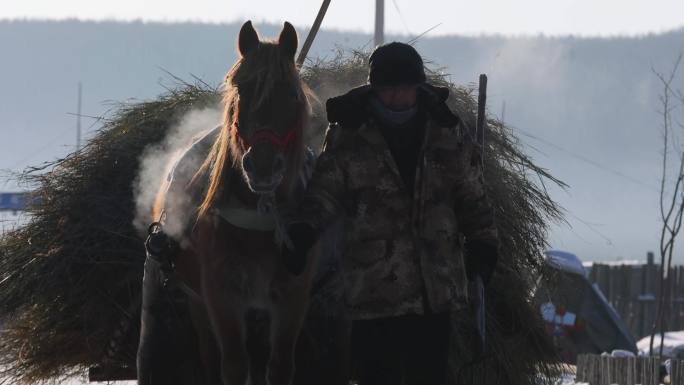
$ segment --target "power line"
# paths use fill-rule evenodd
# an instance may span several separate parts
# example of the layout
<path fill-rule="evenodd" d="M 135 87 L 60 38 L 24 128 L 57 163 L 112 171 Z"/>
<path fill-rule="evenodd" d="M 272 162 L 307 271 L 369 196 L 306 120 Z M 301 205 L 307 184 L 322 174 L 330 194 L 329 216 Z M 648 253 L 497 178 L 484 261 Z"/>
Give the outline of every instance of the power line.
<path fill-rule="evenodd" d="M 575 215 L 570 212 L 568 212 L 568 214 L 578 221 L 583 224 L 593 232 L 603 239 L 609 247 L 610 246 L 614 246 L 612 241 L 609 237 L 598 230 L 597 230 L 595 225 L 590 223 Z M 578 237 L 579 235 L 575 233 Z"/>
<path fill-rule="evenodd" d="M 33 150 L 28 152 L 28 155 L 16 162 L 9 167 L 9 170 L 14 171 L 18 167 L 24 164 L 28 161 L 43 153 L 46 149 L 53 145 L 60 140 L 64 139 L 64 134 L 67 130 L 70 131 L 73 129 L 71 127 L 67 127 L 59 132 L 59 134 L 52 138 L 41 146 Z"/>
<path fill-rule="evenodd" d="M 522 129 L 516 128 L 519 131 L 524 135 L 547 145 L 565 153 L 575 158 L 591 165 L 595 167 L 636 184 L 654 191 L 659 192 L 657 188 L 622 172 L 608 167 L 598 162 L 588 158 L 585 156 L 578 154 L 566 149 L 561 146 L 536 136 Z"/>
<path fill-rule="evenodd" d="M 441 22 L 437 24 L 418 35 L 416 36 L 412 39 L 406 42 L 406 44 L 412 45 L 417 41 L 423 36 L 440 26 L 443 24 Z"/>
<path fill-rule="evenodd" d="M 402 13 L 398 5 L 396 0 L 392 0 L 394 7 L 397 12 L 402 23 L 408 35 L 409 34 L 410 35 L 411 34 L 410 30 Z"/>

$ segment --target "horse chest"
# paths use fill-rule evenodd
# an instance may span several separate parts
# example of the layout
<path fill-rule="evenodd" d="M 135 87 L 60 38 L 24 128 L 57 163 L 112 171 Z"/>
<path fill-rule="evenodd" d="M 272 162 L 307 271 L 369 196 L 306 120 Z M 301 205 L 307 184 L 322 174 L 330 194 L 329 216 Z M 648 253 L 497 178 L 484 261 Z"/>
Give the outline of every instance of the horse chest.
<path fill-rule="evenodd" d="M 214 240 L 205 253 L 205 268 L 207 278 L 218 280 L 221 288 L 228 295 L 237 295 L 253 307 L 264 307 L 273 298 L 273 282 L 280 269 L 278 261 L 280 253 L 274 242 L 273 231 L 255 231 L 238 227 L 220 218 L 216 223 Z"/>

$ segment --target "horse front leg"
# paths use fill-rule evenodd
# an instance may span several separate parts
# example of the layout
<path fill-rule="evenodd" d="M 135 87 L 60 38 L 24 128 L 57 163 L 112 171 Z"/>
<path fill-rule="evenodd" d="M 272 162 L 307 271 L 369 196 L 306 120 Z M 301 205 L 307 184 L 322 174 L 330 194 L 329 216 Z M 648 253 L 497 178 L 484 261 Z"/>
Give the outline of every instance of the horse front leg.
<path fill-rule="evenodd" d="M 216 278 L 203 279 L 203 294 L 207 311 L 217 342 L 220 354 L 221 377 L 224 385 L 246 385 L 249 371 L 249 360 L 245 343 L 246 333 L 244 313 L 245 307 L 241 298 L 237 295 L 226 290 L 225 280 L 221 282 Z"/>
<path fill-rule="evenodd" d="M 204 370 L 204 384 L 209 385 L 216 385 L 221 383 L 221 376 L 220 355 L 214 334 L 210 323 L 205 305 L 195 301 L 190 301 L 189 306 L 197 339 L 197 347 L 199 351 L 199 358 Z"/>
<path fill-rule="evenodd" d="M 295 348 L 299 334 L 303 325 L 308 304 L 308 290 L 301 288 L 297 288 L 296 292 L 284 298 L 274 306 L 271 316 L 271 352 L 268 367 L 267 380 L 269 385 L 290 385 L 294 376 L 295 366 L 294 360 L 295 354 Z"/>

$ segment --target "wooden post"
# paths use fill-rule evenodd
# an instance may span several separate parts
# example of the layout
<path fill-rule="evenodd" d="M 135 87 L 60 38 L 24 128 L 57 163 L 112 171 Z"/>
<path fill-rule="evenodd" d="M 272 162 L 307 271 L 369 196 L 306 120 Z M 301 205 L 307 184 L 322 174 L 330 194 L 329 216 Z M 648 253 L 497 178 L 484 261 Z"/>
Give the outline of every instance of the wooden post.
<path fill-rule="evenodd" d="M 481 164 L 484 171 L 484 161 L 486 144 L 485 141 L 485 135 L 487 119 L 486 114 L 487 83 L 487 74 L 480 74 L 479 79 L 478 106 L 476 129 L 476 137 L 481 149 Z"/>
<path fill-rule="evenodd" d="M 297 58 L 296 63 L 300 68 L 303 65 L 309 50 L 322 23 L 324 17 L 330 4 L 331 0 L 324 0 L 308 35 Z"/>
<path fill-rule="evenodd" d="M 650 365 L 650 358 L 645 358 L 642 362 L 642 373 L 641 384 L 644 385 L 650 385 L 651 383 L 650 378 L 651 374 Z"/>
<path fill-rule="evenodd" d="M 653 385 L 658 385 L 660 384 L 659 380 L 660 368 L 660 362 L 659 358 L 654 357 L 650 359 L 651 374 L 650 383 Z"/>
<path fill-rule="evenodd" d="M 672 385 L 679 384 L 680 380 L 679 381 L 680 375 L 680 366 L 679 361 L 673 360 L 671 363 L 671 369 L 669 379 L 669 383 Z"/>
<path fill-rule="evenodd" d="M 575 379 L 578 382 L 586 382 L 587 356 L 586 354 L 579 354 L 577 358 L 576 372 Z"/>
<path fill-rule="evenodd" d="M 636 358 L 634 357 L 627 357 L 627 371 L 625 381 L 625 383 L 631 385 L 635 385 L 636 383 Z"/>
<path fill-rule="evenodd" d="M 637 359 L 635 363 L 636 365 L 636 382 L 640 384 L 644 384 L 645 385 L 645 378 L 644 373 L 645 365 L 645 360 L 643 359 Z"/>

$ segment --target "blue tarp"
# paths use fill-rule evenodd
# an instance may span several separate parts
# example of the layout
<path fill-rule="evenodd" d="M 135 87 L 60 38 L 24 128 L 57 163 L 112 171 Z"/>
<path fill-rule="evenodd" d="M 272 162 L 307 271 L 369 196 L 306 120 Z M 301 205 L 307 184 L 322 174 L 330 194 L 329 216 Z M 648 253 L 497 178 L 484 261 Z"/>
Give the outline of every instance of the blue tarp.
<path fill-rule="evenodd" d="M 18 193 L 0 193 L 0 211 L 6 210 L 11 211 L 24 211 L 28 203 L 29 198 L 29 194 L 25 192 L 20 192 Z"/>
<path fill-rule="evenodd" d="M 555 279 L 548 281 L 542 281 L 535 294 L 534 300 L 546 322 L 547 330 L 553 337 L 560 358 L 565 362 L 574 364 L 578 354 L 585 353 L 601 354 L 603 352 L 611 352 L 616 349 L 637 352 L 637 347 L 634 339 L 624 322 L 606 299 L 598 286 L 590 282 L 580 259 L 575 254 L 559 251 L 547 251 L 545 256 L 547 266 L 555 270 L 555 274 L 549 275 Z"/>

